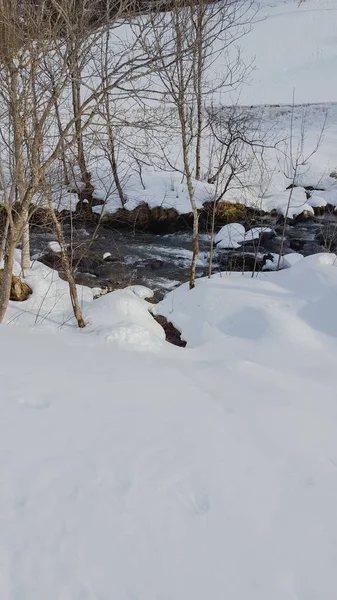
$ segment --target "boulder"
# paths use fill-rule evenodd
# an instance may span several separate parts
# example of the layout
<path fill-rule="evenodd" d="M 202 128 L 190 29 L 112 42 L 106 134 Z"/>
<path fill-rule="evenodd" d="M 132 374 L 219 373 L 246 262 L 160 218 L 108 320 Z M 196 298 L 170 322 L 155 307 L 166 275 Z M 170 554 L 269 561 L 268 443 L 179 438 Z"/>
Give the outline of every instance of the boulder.
<path fill-rule="evenodd" d="M 146 263 L 146 267 L 152 270 L 152 271 L 160 269 L 163 265 L 164 264 L 162 260 L 158 259 L 152 259 L 152 260 Z"/>
<path fill-rule="evenodd" d="M 12 279 L 10 296 L 10 300 L 20 302 L 27 300 L 29 296 L 32 292 L 31 288 L 26 283 L 19 279 L 20 278 L 12 274 Z M 0 270 L 0 285 L 1 285 L 3 274 L 3 270 Z"/>

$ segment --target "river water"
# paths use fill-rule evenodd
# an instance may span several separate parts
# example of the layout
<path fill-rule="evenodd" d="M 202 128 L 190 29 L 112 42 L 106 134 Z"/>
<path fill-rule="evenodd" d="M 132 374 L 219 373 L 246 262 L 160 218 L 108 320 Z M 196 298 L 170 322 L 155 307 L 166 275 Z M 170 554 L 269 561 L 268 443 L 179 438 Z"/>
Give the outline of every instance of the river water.
<path fill-rule="evenodd" d="M 192 232 L 177 232 L 172 234 L 158 235 L 149 233 L 114 230 L 101 227 L 94 238 L 92 229 L 82 227 L 72 230 L 65 228 L 65 236 L 73 255 L 77 282 L 94 287 L 107 287 L 111 289 L 128 284 L 143 284 L 154 290 L 158 298 L 181 283 L 188 280 L 192 253 Z M 293 225 L 287 225 L 284 246 L 284 253 L 296 251 L 306 255 L 327 251 L 334 251 L 337 247 L 337 221 L 335 215 L 325 215 L 309 221 L 300 222 Z M 233 269 L 238 270 L 249 269 L 257 250 L 256 242 L 236 251 L 214 251 L 213 271 Z M 32 229 L 32 256 L 59 269 L 56 255 L 48 249 L 48 243 L 56 239 L 55 234 L 49 232 Z M 267 223 L 275 229 L 275 235 L 264 241 L 258 249 L 259 261 L 267 254 L 279 252 L 281 240 L 282 226 L 275 221 Z M 197 266 L 197 277 L 207 274 L 209 256 L 210 238 L 209 234 L 200 234 L 200 250 Z M 103 257 L 107 253 L 111 254 L 104 261 Z"/>

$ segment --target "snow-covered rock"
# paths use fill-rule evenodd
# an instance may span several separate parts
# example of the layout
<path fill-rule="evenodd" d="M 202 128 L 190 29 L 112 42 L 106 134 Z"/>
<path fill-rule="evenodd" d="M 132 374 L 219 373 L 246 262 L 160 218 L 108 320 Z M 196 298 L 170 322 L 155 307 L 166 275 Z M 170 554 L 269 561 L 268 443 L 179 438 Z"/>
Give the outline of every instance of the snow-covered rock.
<path fill-rule="evenodd" d="M 287 190 L 263 199 L 263 210 L 270 212 L 274 210 L 286 217 L 291 219 L 305 211 L 313 214 L 314 212 L 312 206 L 307 201 L 306 191 L 300 187 L 295 187 L 295 188 Z"/>
<path fill-rule="evenodd" d="M 49 250 L 55 253 L 61 253 L 61 249 L 60 244 L 56 241 L 50 241 L 49 243 L 48 241 L 48 246 Z"/>
<path fill-rule="evenodd" d="M 245 229 L 243 225 L 239 223 L 232 223 L 222 227 L 219 232 L 215 235 L 214 239 L 214 243 L 217 244 L 217 247 L 226 249 L 227 248 L 237 249 L 241 246 L 244 240 L 245 234 Z"/>

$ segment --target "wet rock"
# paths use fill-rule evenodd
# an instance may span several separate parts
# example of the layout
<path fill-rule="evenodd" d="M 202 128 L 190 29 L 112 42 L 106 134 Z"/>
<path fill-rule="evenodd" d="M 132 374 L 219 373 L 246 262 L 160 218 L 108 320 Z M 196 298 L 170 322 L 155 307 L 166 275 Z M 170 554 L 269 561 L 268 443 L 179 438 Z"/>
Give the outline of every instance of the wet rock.
<path fill-rule="evenodd" d="M 242 253 L 228 252 L 226 253 L 222 253 L 217 256 L 217 261 L 220 268 L 222 270 L 230 272 L 233 271 L 237 272 L 250 271 L 256 270 L 257 271 L 261 270 L 264 263 L 264 259 L 263 255 L 257 255 L 253 253 Z"/>
<path fill-rule="evenodd" d="M 314 213 L 316 217 L 318 216 L 322 216 L 326 213 L 327 209 L 327 206 L 319 206 L 317 207 L 313 207 Z"/>
<path fill-rule="evenodd" d="M 113 263 L 120 262 L 120 258 L 118 257 L 113 256 L 109 253 L 105 253 L 107 254 L 103 255 L 103 259 L 104 263 Z"/>
<path fill-rule="evenodd" d="M 101 199 L 93 197 L 91 201 L 90 202 L 91 207 L 99 206 L 103 206 L 105 205 L 105 201 Z"/>
<path fill-rule="evenodd" d="M 268 252 L 277 254 L 282 250 L 283 252 L 287 251 L 290 247 L 290 245 L 289 241 L 287 237 L 285 237 L 282 245 L 282 237 L 280 236 L 275 236 L 275 237 L 267 241 L 264 245 L 264 249 Z"/>
<path fill-rule="evenodd" d="M 309 192 L 316 191 L 324 191 L 324 188 L 316 187 L 315 187 L 311 185 L 307 185 L 309 186 L 304 186 L 304 189 Z"/>
<path fill-rule="evenodd" d="M 185 215 L 179 215 L 177 211 L 173 208 L 156 207 L 152 209 L 146 203 L 142 203 L 132 210 L 128 210 L 121 208 L 115 212 L 103 215 L 102 220 L 102 225 L 108 228 L 131 229 L 141 231 L 148 231 L 154 233 L 168 233 L 191 227 L 193 220 L 191 212 Z"/>
<path fill-rule="evenodd" d="M 79 250 L 75 251 L 72 259 L 73 267 L 77 270 L 94 274 L 96 274 L 96 269 L 102 265 L 104 265 L 104 261 L 102 255 L 97 253 L 88 251 L 84 247 L 83 251 Z"/>
<path fill-rule="evenodd" d="M 158 259 L 154 259 L 146 263 L 146 267 L 151 269 L 152 271 L 160 269 L 163 265 L 164 263 L 163 261 Z"/>
<path fill-rule="evenodd" d="M 290 248 L 295 251 L 301 251 L 303 248 L 306 242 L 305 240 L 297 239 L 291 239 L 290 242 Z"/>
<path fill-rule="evenodd" d="M 91 288 L 94 287 L 101 287 L 100 283 L 98 281 L 96 276 L 90 273 L 75 273 L 74 275 L 76 284 L 86 286 Z"/>
<path fill-rule="evenodd" d="M 275 228 L 270 228 L 273 230 L 269 231 L 262 231 L 261 235 L 260 233 L 260 238 L 261 244 L 265 244 L 268 241 L 276 237 L 276 233 L 274 229 Z"/>
<path fill-rule="evenodd" d="M 314 213 L 309 212 L 311 211 L 304 210 L 299 214 L 295 216 L 294 221 L 296 223 L 302 222 L 305 221 L 310 221 L 314 219 L 315 217 Z"/>
<path fill-rule="evenodd" d="M 301 254 L 305 256 L 307 256 L 318 253 L 326 252 L 326 248 L 325 248 L 316 242 L 314 241 L 309 241 L 304 244 L 301 250 Z"/>
<path fill-rule="evenodd" d="M 165 332 L 166 337 L 166 341 L 174 345 L 181 347 L 186 347 L 186 341 L 181 339 L 181 332 L 170 322 L 164 316 L 160 315 L 153 315 L 155 321 L 161 325 Z"/>
<path fill-rule="evenodd" d="M 40 263 L 41 262 L 47 266 L 58 271 L 62 268 L 62 262 L 61 257 L 60 255 L 55 253 L 56 252 L 49 251 L 42 255 L 39 259 Z"/>
<path fill-rule="evenodd" d="M 97 278 L 108 281 L 113 280 L 117 280 L 117 281 L 130 278 L 132 274 L 132 271 L 125 268 L 125 266 L 120 262 L 111 263 L 103 264 L 94 269 L 94 273 Z"/>

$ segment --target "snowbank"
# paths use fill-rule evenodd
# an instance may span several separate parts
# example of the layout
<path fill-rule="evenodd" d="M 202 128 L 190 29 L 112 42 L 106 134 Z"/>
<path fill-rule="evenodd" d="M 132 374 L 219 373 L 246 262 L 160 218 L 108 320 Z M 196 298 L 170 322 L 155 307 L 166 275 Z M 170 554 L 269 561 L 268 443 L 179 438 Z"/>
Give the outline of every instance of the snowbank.
<path fill-rule="evenodd" d="M 132 286 L 132 287 L 112 292 L 103 296 L 92 303 L 85 313 L 87 325 L 85 332 L 89 334 L 93 333 L 109 343 L 125 348 L 133 348 L 137 350 L 159 350 L 165 340 L 165 334 L 163 328 L 155 321 L 149 311 L 154 307 L 140 296 L 151 297 L 151 291 L 141 286 Z"/>
<path fill-rule="evenodd" d="M 301 361 L 301 353 L 309 340 L 313 340 L 313 346 L 321 352 L 325 344 L 335 346 L 336 340 L 322 339 L 312 330 L 313 324 L 308 325 L 301 316 L 303 307 L 337 290 L 337 260 L 335 255 L 322 253 L 304 258 L 297 254 L 286 255 L 283 259 L 283 267 L 291 267 L 278 272 L 262 273 L 252 279 L 251 273 L 232 273 L 228 276 L 221 274 L 212 276 L 211 280 L 205 279 L 197 280 L 195 289 L 190 293 L 187 284 L 169 293 L 157 308 L 181 330 L 183 336 L 188 342 L 188 347 L 206 346 L 213 354 L 229 358 L 235 355 L 236 348 L 240 358 L 251 359 L 256 357 L 261 347 L 260 360 L 264 363 L 274 365 L 279 355 L 282 365 L 291 357 L 291 363 L 298 365 Z M 316 316 L 315 330 L 326 330 L 326 314 L 318 312 Z M 277 265 L 278 256 L 274 256 Z M 288 352 L 291 345 L 293 352 Z"/>
<path fill-rule="evenodd" d="M 25 280 L 32 290 L 32 295 L 24 302 L 10 302 L 5 318 L 5 323 L 54 329 L 60 327 L 74 327 L 75 325 L 70 297 L 68 284 L 59 277 L 58 272 L 37 261 L 33 261 L 31 265 L 31 269 L 25 273 Z M 77 286 L 78 295 L 81 306 L 83 310 L 93 301 L 93 294 L 91 289 L 84 286 Z M 14 270 L 14 274 L 20 276 L 21 272 L 21 253 L 18 249 L 15 254 Z M 52 244 L 55 244 L 54 252 L 57 244 L 53 241 Z"/>

